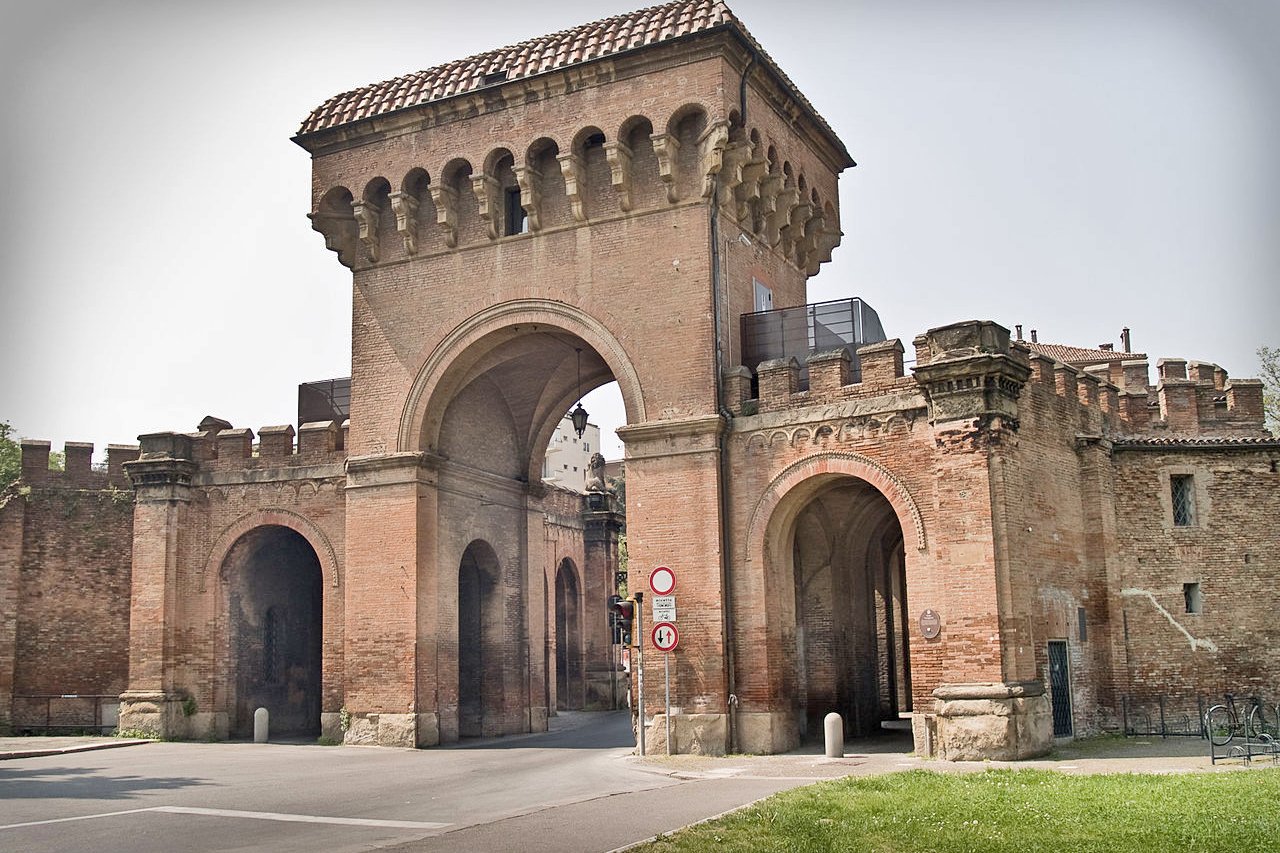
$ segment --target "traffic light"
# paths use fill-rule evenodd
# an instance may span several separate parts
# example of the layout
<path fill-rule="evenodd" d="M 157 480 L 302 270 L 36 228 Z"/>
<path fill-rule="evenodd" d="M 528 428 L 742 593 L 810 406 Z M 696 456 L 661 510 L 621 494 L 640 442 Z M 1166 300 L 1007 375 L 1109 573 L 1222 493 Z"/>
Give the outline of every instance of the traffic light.
<path fill-rule="evenodd" d="M 614 641 L 621 644 L 630 645 L 632 628 L 635 611 L 635 601 L 628 599 L 624 599 L 619 596 L 615 595 L 609 599 Z"/>

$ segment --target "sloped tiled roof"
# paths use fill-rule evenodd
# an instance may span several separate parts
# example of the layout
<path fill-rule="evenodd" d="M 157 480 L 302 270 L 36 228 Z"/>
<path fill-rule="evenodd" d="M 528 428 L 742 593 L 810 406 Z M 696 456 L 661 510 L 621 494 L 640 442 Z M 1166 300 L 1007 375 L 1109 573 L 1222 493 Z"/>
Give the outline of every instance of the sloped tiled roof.
<path fill-rule="evenodd" d="M 677 0 L 668 3 L 601 20 L 455 61 L 334 96 L 312 111 L 299 128 L 300 136 L 514 80 L 521 79 L 722 27 L 733 26 L 752 46 L 766 64 L 827 133 L 836 135 L 785 74 L 776 65 L 721 0 Z"/>
<path fill-rule="evenodd" d="M 1075 347 L 1067 345 L 1021 341 L 1034 353 L 1068 365 L 1077 366 L 1085 364 L 1097 364 L 1133 360 L 1147 360 L 1147 354 Z"/>
<path fill-rule="evenodd" d="M 1161 448 L 1166 447 L 1177 448 L 1252 447 L 1280 446 L 1280 439 L 1272 437 L 1208 437 L 1198 436 L 1190 437 L 1170 436 L 1168 437 L 1139 437 L 1114 440 L 1114 447 L 1135 449 Z"/>

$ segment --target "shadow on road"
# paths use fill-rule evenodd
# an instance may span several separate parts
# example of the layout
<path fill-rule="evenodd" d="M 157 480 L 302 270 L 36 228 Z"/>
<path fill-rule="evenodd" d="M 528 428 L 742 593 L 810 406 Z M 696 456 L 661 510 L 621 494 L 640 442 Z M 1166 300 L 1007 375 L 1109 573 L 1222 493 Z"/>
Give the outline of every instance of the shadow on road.
<path fill-rule="evenodd" d="M 205 780 L 189 777 L 113 776 L 79 768 L 24 763 L 21 768 L 0 768 L 0 801 L 16 799 L 49 799 L 128 800 L 148 792 L 185 789 L 210 784 Z"/>

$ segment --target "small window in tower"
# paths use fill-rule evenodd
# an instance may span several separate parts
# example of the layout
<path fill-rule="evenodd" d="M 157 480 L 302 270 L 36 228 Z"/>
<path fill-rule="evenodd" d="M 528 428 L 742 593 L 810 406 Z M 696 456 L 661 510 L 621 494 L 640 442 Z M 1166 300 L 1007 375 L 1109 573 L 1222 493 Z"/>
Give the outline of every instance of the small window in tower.
<path fill-rule="evenodd" d="M 1196 522 L 1194 487 L 1194 479 L 1192 475 L 1170 475 L 1171 496 L 1173 515 L 1173 522 L 1175 526 L 1180 527 L 1194 526 Z"/>
<path fill-rule="evenodd" d="M 1198 614 L 1202 612 L 1203 603 L 1201 590 L 1199 582 L 1183 583 L 1185 608 L 1185 612 L 1189 614 Z"/>
<path fill-rule="evenodd" d="M 505 208 L 506 222 L 505 235 L 513 235 L 528 233 L 527 217 L 521 203 L 521 193 L 518 186 L 505 189 Z"/>
<path fill-rule="evenodd" d="M 590 452 L 590 447 L 589 442 L 584 441 L 583 444 L 583 451 L 586 452 Z"/>
<path fill-rule="evenodd" d="M 1081 643 L 1087 641 L 1087 613 L 1084 607 L 1077 607 L 1078 631 L 1078 638 Z"/>

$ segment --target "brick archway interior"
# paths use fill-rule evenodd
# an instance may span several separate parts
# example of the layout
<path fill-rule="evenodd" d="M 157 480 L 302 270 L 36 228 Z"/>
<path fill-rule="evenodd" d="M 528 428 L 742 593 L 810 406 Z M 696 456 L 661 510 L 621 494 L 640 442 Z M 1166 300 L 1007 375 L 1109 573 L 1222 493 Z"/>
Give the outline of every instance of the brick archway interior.
<path fill-rule="evenodd" d="M 781 634 L 795 636 L 793 649 L 782 664 L 794 689 L 796 718 L 802 737 L 821 737 L 824 716 L 833 710 L 843 717 L 846 737 L 878 734 L 883 723 L 896 720 L 901 712 L 910 710 L 910 664 L 906 631 L 906 579 L 903 529 L 891 503 L 873 485 L 857 477 L 827 475 L 802 484 L 780 502 L 769 526 L 769 563 L 780 606 L 775 608 Z"/>
<path fill-rule="evenodd" d="M 253 714 L 258 707 L 266 707 L 270 716 L 270 730 L 273 736 L 316 737 L 320 732 L 322 685 L 323 575 L 319 556 L 305 537 L 288 527 L 267 524 L 248 531 L 236 541 L 223 561 L 222 574 L 227 579 L 231 710 L 230 731 L 234 737 L 250 737 L 253 732 Z"/>

